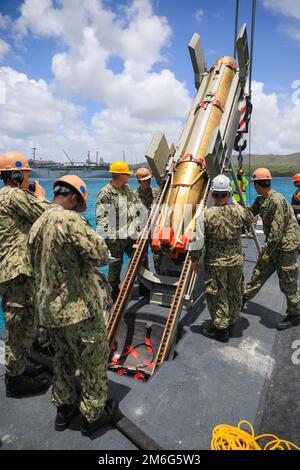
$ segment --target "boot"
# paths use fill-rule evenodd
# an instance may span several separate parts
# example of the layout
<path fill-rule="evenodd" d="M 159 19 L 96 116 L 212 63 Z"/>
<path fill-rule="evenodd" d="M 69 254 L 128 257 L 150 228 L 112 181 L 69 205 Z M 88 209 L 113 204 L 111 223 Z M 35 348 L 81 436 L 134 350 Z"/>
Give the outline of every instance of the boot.
<path fill-rule="evenodd" d="M 55 420 L 55 430 L 58 431 L 62 431 L 66 429 L 70 424 L 74 417 L 79 414 L 79 412 L 78 408 L 73 405 L 62 405 L 58 407 L 57 408 L 57 412 Z"/>
<path fill-rule="evenodd" d="M 229 340 L 229 328 L 223 329 L 221 330 L 216 328 L 216 327 L 213 327 L 209 328 L 203 328 L 201 332 L 201 334 L 209 338 L 214 339 L 221 342 L 228 342 Z"/>
<path fill-rule="evenodd" d="M 287 314 L 285 318 L 277 323 L 276 328 L 279 330 L 283 330 L 300 324 L 300 314 L 293 315 L 291 314 Z"/>
<path fill-rule="evenodd" d="M 99 429 L 113 423 L 117 413 L 118 409 L 118 404 L 117 400 L 111 398 L 107 400 L 104 410 L 101 415 L 96 420 L 92 422 L 88 422 L 84 416 L 82 416 L 81 421 L 81 435 L 87 436 L 92 434 Z"/>
<path fill-rule="evenodd" d="M 26 366 L 24 373 L 27 377 L 36 377 L 42 373 L 45 369 L 43 365 L 42 364 L 28 363 Z"/>
<path fill-rule="evenodd" d="M 6 390 L 6 397 L 23 397 L 38 394 L 45 391 L 49 388 L 50 384 L 48 379 L 43 377 L 32 378 L 25 375 L 24 374 L 16 376 L 10 376 L 6 374 L 5 378 Z"/>

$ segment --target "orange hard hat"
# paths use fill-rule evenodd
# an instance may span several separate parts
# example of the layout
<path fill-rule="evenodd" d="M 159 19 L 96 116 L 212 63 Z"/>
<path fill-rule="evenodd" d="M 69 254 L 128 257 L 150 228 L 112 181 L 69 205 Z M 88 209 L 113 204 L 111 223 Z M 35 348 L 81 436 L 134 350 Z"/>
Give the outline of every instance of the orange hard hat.
<path fill-rule="evenodd" d="M 251 181 L 266 180 L 271 180 L 272 178 L 270 171 L 266 168 L 257 168 L 252 175 L 251 180 Z"/>
<path fill-rule="evenodd" d="M 296 183 L 294 182 L 299 182 L 300 180 L 300 173 L 298 173 L 294 175 L 293 178 L 293 182 Z"/>
<path fill-rule="evenodd" d="M 24 155 L 17 151 L 12 151 L 4 154 L 0 156 L 0 172 L 10 171 L 17 170 L 32 170 L 29 166 L 27 158 Z"/>
<path fill-rule="evenodd" d="M 126 162 L 119 160 L 114 162 L 110 165 L 109 171 L 110 173 L 119 174 L 126 174 L 131 175 L 132 173 L 129 169 L 129 168 Z"/>
<path fill-rule="evenodd" d="M 82 210 L 79 212 L 83 212 L 85 211 L 87 207 L 87 203 L 88 191 L 86 183 L 79 177 L 76 175 L 66 175 L 57 179 L 53 184 L 54 189 L 57 185 L 58 185 L 62 183 L 69 185 L 79 193 L 82 199 Z"/>
<path fill-rule="evenodd" d="M 135 175 L 138 181 L 144 181 L 148 180 L 152 178 L 152 174 L 148 168 L 141 167 L 136 171 Z"/>

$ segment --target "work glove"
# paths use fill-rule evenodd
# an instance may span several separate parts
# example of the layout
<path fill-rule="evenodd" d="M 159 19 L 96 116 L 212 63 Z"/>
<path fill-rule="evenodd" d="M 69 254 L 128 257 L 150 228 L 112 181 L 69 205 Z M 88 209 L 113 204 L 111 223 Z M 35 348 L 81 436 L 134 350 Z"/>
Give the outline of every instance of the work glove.
<path fill-rule="evenodd" d="M 259 256 L 262 262 L 266 264 L 269 262 L 270 257 L 264 250 L 264 249 L 260 252 Z"/>
<path fill-rule="evenodd" d="M 192 267 L 194 272 L 198 274 L 199 273 L 201 269 L 201 265 L 200 260 L 196 260 L 192 262 Z"/>
<path fill-rule="evenodd" d="M 38 197 L 44 200 L 45 200 L 46 194 L 46 192 L 44 188 L 39 184 L 38 180 L 35 180 L 34 183 L 34 189 L 33 193 L 35 197 Z"/>

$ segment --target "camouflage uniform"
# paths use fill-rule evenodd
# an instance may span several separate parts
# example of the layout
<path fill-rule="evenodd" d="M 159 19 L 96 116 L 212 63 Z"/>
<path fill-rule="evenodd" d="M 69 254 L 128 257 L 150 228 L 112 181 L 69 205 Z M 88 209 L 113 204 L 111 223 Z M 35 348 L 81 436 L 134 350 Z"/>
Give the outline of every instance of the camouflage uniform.
<path fill-rule="evenodd" d="M 19 189 L 15 187 L 5 186 L 0 191 L 0 292 L 7 330 L 7 339 L 5 343 L 5 352 L 6 372 L 8 376 L 18 376 L 24 372 L 27 361 L 27 354 L 35 338 L 37 323 L 32 298 L 32 273 L 27 254 L 27 236 L 32 225 L 51 203 L 34 197 L 29 191 Z"/>
<path fill-rule="evenodd" d="M 120 190 L 115 189 L 110 182 L 99 193 L 96 205 L 96 214 L 97 232 L 105 241 L 112 256 L 119 260 L 109 265 L 108 276 L 108 280 L 112 288 L 112 294 L 115 299 L 118 292 L 124 252 L 131 258 L 133 251 L 133 246 L 135 239 L 135 205 L 137 201 L 134 190 L 127 184 Z M 110 210 L 114 209 L 113 214 Z"/>
<path fill-rule="evenodd" d="M 31 262 L 35 271 L 35 288 L 37 304 L 39 308 L 40 323 L 49 329 L 51 342 L 55 350 L 52 401 L 57 407 L 67 404 L 74 404 L 76 400 L 75 380 L 75 371 L 79 368 L 81 379 L 80 412 L 91 423 L 103 412 L 107 397 L 107 380 L 108 344 L 102 309 L 102 304 L 93 267 L 108 264 L 108 251 L 106 245 L 79 214 L 64 209 L 60 206 L 55 206 L 43 214 L 33 226 L 30 232 L 28 244 Z"/>
<path fill-rule="evenodd" d="M 135 192 L 136 192 L 137 202 L 139 204 L 143 204 L 147 209 L 148 216 L 149 216 L 153 203 L 155 202 L 158 196 L 159 192 L 160 191 L 156 188 L 152 188 L 150 187 L 148 191 L 144 191 L 139 187 L 138 187 Z M 161 253 L 157 253 L 153 252 L 153 258 L 155 270 L 158 274 L 160 272 L 161 260 Z M 149 264 L 148 257 L 147 254 L 145 257 L 144 264 L 147 269 L 148 269 Z M 139 215 L 138 212 L 137 215 Z"/>
<path fill-rule="evenodd" d="M 260 255 L 258 259 L 250 281 L 246 286 L 244 293 L 244 300 L 247 301 L 253 298 L 272 274 L 277 271 L 281 291 L 284 293 L 287 299 L 287 314 L 299 314 L 300 306 L 300 300 L 299 289 L 297 288 L 298 272 L 297 254 L 300 246 L 300 230 L 291 207 L 283 196 L 275 191 L 271 190 L 266 198 L 259 196 L 252 205 L 246 209 L 255 216 L 260 214 L 263 224 L 263 230 L 266 237 L 265 245 L 262 252 L 270 258 L 266 263 Z"/>
<path fill-rule="evenodd" d="M 293 195 L 291 203 L 294 211 L 295 216 L 299 225 L 300 225 L 300 188 L 297 188 Z"/>
<path fill-rule="evenodd" d="M 219 204 L 206 210 L 204 214 L 204 241 L 205 263 L 205 292 L 210 313 L 215 327 L 221 330 L 225 329 L 239 320 L 242 304 L 243 282 L 243 257 L 241 245 L 241 237 L 243 225 L 249 226 L 252 221 L 252 217 L 240 206 L 234 206 L 230 204 Z M 197 251 L 191 251 L 192 262 L 200 258 L 201 251 Z"/>

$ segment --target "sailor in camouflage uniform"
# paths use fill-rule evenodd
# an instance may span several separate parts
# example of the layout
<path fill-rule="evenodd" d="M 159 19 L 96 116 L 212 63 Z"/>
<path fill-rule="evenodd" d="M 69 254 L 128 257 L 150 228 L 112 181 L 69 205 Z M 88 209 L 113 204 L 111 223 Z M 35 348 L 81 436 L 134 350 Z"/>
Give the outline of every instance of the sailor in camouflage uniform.
<path fill-rule="evenodd" d="M 293 182 L 295 187 L 295 191 L 292 197 L 292 199 L 291 203 L 294 211 L 295 216 L 299 226 L 300 226 L 300 173 L 298 173 L 293 176 Z"/>
<path fill-rule="evenodd" d="M 137 204 L 141 204 L 146 207 L 147 211 L 147 217 L 149 217 L 152 207 L 158 197 L 159 191 L 157 188 L 151 188 L 151 182 L 152 174 L 148 168 L 140 168 L 136 171 L 135 175 L 140 186 L 136 190 Z M 161 259 L 161 253 L 157 253 L 153 252 L 153 258 L 155 270 L 158 274 L 160 273 Z M 146 256 L 144 262 L 145 267 L 148 268 L 149 263 L 148 260 L 148 256 Z M 136 214 L 139 216 L 139 213 Z M 144 217 L 141 218 L 144 219 Z"/>
<path fill-rule="evenodd" d="M 0 193 L 0 288 L 7 332 L 7 338 L 5 344 L 5 372 L 6 394 L 13 397 L 29 395 L 45 391 L 50 385 L 46 378 L 36 376 L 43 370 L 42 366 L 27 364 L 27 355 L 35 339 L 36 334 L 37 322 L 32 296 L 32 273 L 29 261 L 26 255 L 27 239 L 30 228 L 40 215 L 49 207 L 49 203 L 44 200 L 45 191 L 36 181 L 34 193 L 28 191 L 30 170 L 27 159 L 18 152 L 8 152 L 0 157 L 0 165 L 1 177 L 5 183 Z"/>
<path fill-rule="evenodd" d="M 300 245 L 300 230 L 298 225 L 292 208 L 283 196 L 271 189 L 271 181 L 272 177 L 270 171 L 265 168 L 259 168 L 252 174 L 252 181 L 254 181 L 256 191 L 259 195 L 251 206 L 246 209 L 255 216 L 259 214 L 262 219 L 264 232 L 266 239 L 265 244 L 258 259 L 250 281 L 246 286 L 244 293 L 244 303 L 254 297 L 272 274 L 277 271 L 281 291 L 285 294 L 287 301 L 287 315 L 283 320 L 278 322 L 277 327 L 279 330 L 288 328 L 292 326 L 300 323 L 300 297 L 299 290 L 297 286 L 298 276 L 298 267 L 297 256 Z"/>
<path fill-rule="evenodd" d="M 105 244 L 89 225 L 87 221 L 78 214 L 86 209 L 87 195 L 87 185 L 77 176 L 67 175 L 54 182 L 54 206 L 42 215 L 32 227 L 29 235 L 28 246 L 31 262 L 35 272 L 35 290 L 41 325 L 48 329 L 51 343 L 55 351 L 52 402 L 57 408 L 55 430 L 63 430 L 68 426 L 77 412 L 77 395 L 75 387 L 75 371 L 79 369 L 81 382 L 81 391 L 79 399 L 79 406 L 82 417 L 81 426 L 82 434 L 87 435 L 109 422 L 117 405 L 114 400 L 107 400 L 107 383 L 108 343 L 101 302 L 97 285 L 97 279 L 93 271 L 94 267 L 107 264 L 109 253 Z"/>
<path fill-rule="evenodd" d="M 136 237 L 135 222 L 135 210 L 136 196 L 134 190 L 127 184 L 129 176 L 131 173 L 127 164 L 122 161 L 117 161 L 112 163 L 109 170 L 113 177 L 112 181 L 103 188 L 99 193 L 96 205 L 96 213 L 97 233 L 104 239 L 111 254 L 117 261 L 109 264 L 108 280 L 112 288 L 112 297 L 114 302 L 117 298 L 119 293 L 120 277 L 123 261 L 123 256 L 125 253 L 131 258 L 133 251 L 133 246 Z"/>
<path fill-rule="evenodd" d="M 229 341 L 229 327 L 239 321 L 242 304 L 243 284 L 243 257 L 241 245 L 241 236 L 244 224 L 249 227 L 252 221 L 252 216 L 248 215 L 242 206 L 229 204 L 231 187 L 229 178 L 221 174 L 213 179 L 211 187 L 212 195 L 215 205 L 204 212 L 204 249 L 197 250 L 191 250 L 194 272 L 200 272 L 200 258 L 202 250 L 205 254 L 205 293 L 213 324 L 213 328 L 203 328 L 201 333 L 208 337 L 224 342 Z"/>

